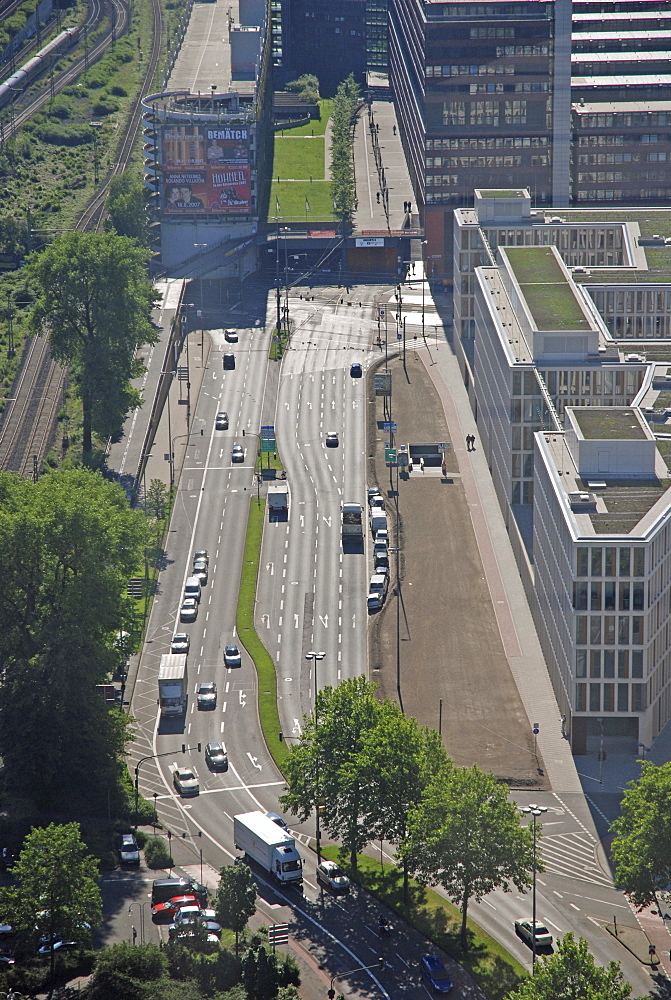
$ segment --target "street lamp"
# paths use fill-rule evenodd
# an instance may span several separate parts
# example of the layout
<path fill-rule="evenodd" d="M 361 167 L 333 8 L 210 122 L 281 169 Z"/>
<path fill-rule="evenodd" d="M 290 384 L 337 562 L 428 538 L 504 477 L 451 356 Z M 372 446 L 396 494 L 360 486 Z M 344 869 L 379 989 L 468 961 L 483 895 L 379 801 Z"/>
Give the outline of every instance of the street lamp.
<path fill-rule="evenodd" d="M 131 914 L 132 908 L 134 906 L 139 906 L 141 913 L 140 934 L 141 940 L 141 945 L 145 944 L 145 933 L 144 912 L 144 908 L 149 904 L 146 902 L 135 902 L 131 902 L 128 908 L 128 914 Z"/>
<path fill-rule="evenodd" d="M 329 1000 L 333 1000 L 335 996 L 334 983 L 335 982 L 359 971 L 367 971 L 373 969 L 383 970 L 385 967 L 385 959 L 383 956 L 379 956 L 376 963 L 368 966 L 360 966 L 338 975 L 333 976 L 331 979 L 330 989 L 328 991 Z"/>
<path fill-rule="evenodd" d="M 537 817 L 548 811 L 547 807 L 538 805 L 530 802 L 529 806 L 521 807 L 521 812 L 532 817 L 533 841 L 532 893 L 532 975 L 534 974 L 536 959 L 536 877 L 537 859 L 536 855 L 537 833 Z"/>
<path fill-rule="evenodd" d="M 319 771 L 319 767 L 318 752 L 317 750 L 316 769 L 315 791 L 316 803 L 316 831 L 317 857 L 318 865 L 321 861 L 320 834 Z M 317 708 L 318 685 L 317 682 L 317 662 L 325 657 L 325 651 L 315 651 L 311 650 L 306 655 L 306 660 L 313 660 L 314 670 L 314 690 L 315 712 L 315 729 L 318 723 Z"/>

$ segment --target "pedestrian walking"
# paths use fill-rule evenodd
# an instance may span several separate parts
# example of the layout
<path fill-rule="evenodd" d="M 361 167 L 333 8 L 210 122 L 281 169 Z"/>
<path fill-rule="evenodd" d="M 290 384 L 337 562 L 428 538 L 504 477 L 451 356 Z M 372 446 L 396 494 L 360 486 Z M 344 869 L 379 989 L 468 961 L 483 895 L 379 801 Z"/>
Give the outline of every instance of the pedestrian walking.
<path fill-rule="evenodd" d="M 397 132 L 396 126 L 394 124 L 393 126 L 393 135 L 396 136 Z"/>
<path fill-rule="evenodd" d="M 411 214 L 411 210 L 412 206 L 411 207 L 411 203 L 409 200 L 408 205 L 408 214 Z"/>
<path fill-rule="evenodd" d="M 471 435 L 471 451 L 475 451 L 475 444 L 476 440 L 475 435 Z"/>
<path fill-rule="evenodd" d="M 467 434 L 465 439 L 466 441 L 467 449 L 470 453 L 471 447 L 471 438 L 470 434 Z"/>
<path fill-rule="evenodd" d="M 379 206 L 380 202 L 380 192 L 378 191 L 376 196 L 377 200 L 377 203 Z"/>

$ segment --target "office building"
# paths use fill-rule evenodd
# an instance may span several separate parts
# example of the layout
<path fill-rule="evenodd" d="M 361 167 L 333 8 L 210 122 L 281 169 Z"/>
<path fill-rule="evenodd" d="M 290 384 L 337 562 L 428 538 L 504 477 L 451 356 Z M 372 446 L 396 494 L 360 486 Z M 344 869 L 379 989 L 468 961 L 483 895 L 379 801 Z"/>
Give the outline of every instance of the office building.
<path fill-rule="evenodd" d="M 477 420 L 478 430 L 528 598 L 561 713 L 575 753 L 584 753 L 590 736 L 620 736 L 649 745 L 671 718 L 671 681 L 669 645 L 671 609 L 667 599 L 671 577 L 671 487 L 667 460 L 671 460 L 671 412 L 665 404 L 671 384 L 671 342 L 664 353 L 658 341 L 671 333 L 671 246 L 650 228 L 664 228 L 669 213 L 647 210 L 604 221 L 600 211 L 561 210 L 561 215 L 532 209 L 529 191 L 475 191 L 473 208 L 456 211 L 454 242 L 455 304 L 454 341 Z M 648 360 L 642 335 L 657 335 L 657 363 Z M 635 343 L 620 339 L 638 332 Z"/>

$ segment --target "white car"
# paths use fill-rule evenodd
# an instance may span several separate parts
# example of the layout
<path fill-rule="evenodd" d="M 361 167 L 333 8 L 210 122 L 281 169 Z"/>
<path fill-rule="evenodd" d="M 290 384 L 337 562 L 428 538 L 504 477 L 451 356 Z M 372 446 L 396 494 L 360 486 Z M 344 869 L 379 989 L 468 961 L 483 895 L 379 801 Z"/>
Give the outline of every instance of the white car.
<path fill-rule="evenodd" d="M 184 599 L 180 611 L 180 622 L 193 622 L 197 619 L 198 609 L 198 601 L 194 598 L 189 597 Z"/>
<path fill-rule="evenodd" d="M 552 947 L 553 942 L 553 937 L 543 922 L 536 920 L 535 925 L 535 934 L 533 930 L 533 923 L 531 919 L 515 920 L 515 931 L 529 946 L 533 948 L 533 940 L 535 936 L 535 945 L 536 949 Z"/>
<path fill-rule="evenodd" d="M 234 644 L 226 644 L 224 652 L 224 662 L 227 667 L 241 667 L 241 654 L 239 648 Z"/>
<path fill-rule="evenodd" d="M 226 342 L 233 343 L 238 343 L 238 331 L 232 328 L 230 328 L 225 330 L 224 334 Z"/>
<path fill-rule="evenodd" d="M 183 653 L 188 654 L 190 646 L 190 636 L 186 633 L 174 633 L 171 645 L 171 653 L 177 654 L 181 654 Z"/>
<path fill-rule="evenodd" d="M 334 861 L 324 861 L 317 866 L 316 873 L 317 881 L 336 895 L 345 894 L 349 893 L 350 889 L 350 880 Z"/>
<path fill-rule="evenodd" d="M 200 682 L 197 692 L 197 703 L 199 709 L 215 709 L 217 700 L 217 688 L 215 682 Z"/>
<path fill-rule="evenodd" d="M 177 767 L 173 773 L 173 783 L 178 793 L 183 796 L 199 794 L 199 782 L 197 774 L 194 769 L 187 767 Z"/>

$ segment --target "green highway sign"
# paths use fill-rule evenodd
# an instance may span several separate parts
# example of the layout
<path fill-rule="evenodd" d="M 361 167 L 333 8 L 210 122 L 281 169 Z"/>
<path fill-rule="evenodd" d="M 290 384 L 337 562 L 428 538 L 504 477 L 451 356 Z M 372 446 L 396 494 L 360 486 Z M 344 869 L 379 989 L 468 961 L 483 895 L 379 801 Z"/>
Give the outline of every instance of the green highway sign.
<path fill-rule="evenodd" d="M 385 448 L 385 463 L 388 465 L 396 465 L 397 461 L 397 450 L 394 448 Z"/>

